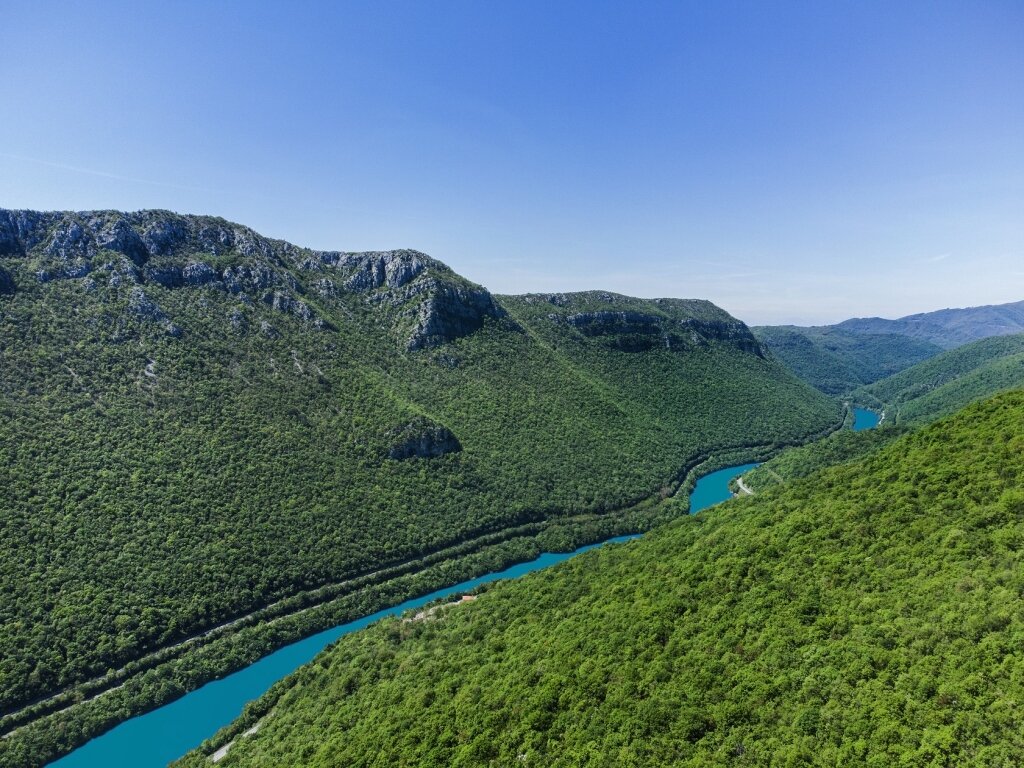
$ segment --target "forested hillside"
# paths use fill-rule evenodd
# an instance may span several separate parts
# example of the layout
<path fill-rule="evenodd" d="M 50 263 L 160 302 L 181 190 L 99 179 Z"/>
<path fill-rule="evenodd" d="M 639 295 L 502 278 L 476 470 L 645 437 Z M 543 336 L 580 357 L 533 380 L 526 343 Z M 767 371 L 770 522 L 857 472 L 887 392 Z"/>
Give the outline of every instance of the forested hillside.
<path fill-rule="evenodd" d="M 500 298 L 415 250 L 356 253 L 314 251 L 267 238 L 220 219 L 147 211 L 133 214 L 0 211 L 0 512 L 5 552 L 0 567 L 0 711 L 8 715 L 33 702 L 65 690 L 65 704 L 82 699 L 73 686 L 99 678 L 119 683 L 122 668 L 196 634 L 298 594 L 300 609 L 322 587 L 404 564 L 458 545 L 463 556 L 489 536 L 535 534 L 542 523 L 585 515 L 607 517 L 643 499 L 668 495 L 698 459 L 722 450 L 796 442 L 839 425 L 839 407 L 766 357 L 747 327 L 707 301 L 644 301 L 600 293 Z M 96 711 L 72 730 L 50 720 L 1 741 L 0 753 L 34 759 L 58 742 L 60 750 L 138 709 L 142 694 L 127 686 L 88 705 Z M 171 683 L 157 675 L 141 683 L 147 707 L 331 619 L 325 616 L 296 626 L 278 624 L 275 634 L 197 666 Z M 0 719 L 4 731 L 32 720 L 34 711 Z M 360 611 L 401 595 L 361 597 Z M 651 521 L 637 515 L 627 524 L 642 527 Z"/>
<path fill-rule="evenodd" d="M 1024 333 L 984 339 L 956 348 L 854 392 L 854 399 L 886 409 L 896 424 L 920 424 L 952 412 L 971 402 L 999 391 L 1024 386 Z"/>
<path fill-rule="evenodd" d="M 751 492 L 758 493 L 774 485 L 805 477 L 822 469 L 855 460 L 897 439 L 906 431 L 902 428 L 887 425 L 878 428 L 856 432 L 849 430 L 840 430 L 822 439 L 805 445 L 788 448 L 752 470 L 743 474 L 742 478 L 745 488 Z"/>
<path fill-rule="evenodd" d="M 551 569 L 485 589 L 474 602 L 450 606 L 422 620 L 391 619 L 345 637 L 255 705 L 216 744 L 235 739 L 221 766 L 513 766 L 1013 765 L 1024 749 L 1017 709 L 1024 695 L 1024 616 L 1020 609 L 1024 531 L 1024 392 L 1000 395 L 911 434 L 860 460 L 669 524 L 632 543 L 596 550 Z M 208 749 L 181 760 L 182 766 L 207 766 Z"/>

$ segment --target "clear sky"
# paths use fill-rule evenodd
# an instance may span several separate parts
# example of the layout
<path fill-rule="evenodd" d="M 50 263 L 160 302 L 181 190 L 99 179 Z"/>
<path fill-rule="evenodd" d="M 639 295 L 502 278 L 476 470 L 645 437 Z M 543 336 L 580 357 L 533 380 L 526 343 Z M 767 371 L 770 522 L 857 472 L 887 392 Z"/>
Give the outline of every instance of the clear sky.
<path fill-rule="evenodd" d="M 304 246 L 347 250 L 411 247 L 427 252 L 498 293 L 600 288 L 635 295 L 709 298 L 750 323 L 810 323 L 1024 299 L 1024 2 L 674 2 L 368 2 L 9 2 L 4 2 L 0 35 L 0 207 L 41 209 L 158 208 L 219 215 Z"/>

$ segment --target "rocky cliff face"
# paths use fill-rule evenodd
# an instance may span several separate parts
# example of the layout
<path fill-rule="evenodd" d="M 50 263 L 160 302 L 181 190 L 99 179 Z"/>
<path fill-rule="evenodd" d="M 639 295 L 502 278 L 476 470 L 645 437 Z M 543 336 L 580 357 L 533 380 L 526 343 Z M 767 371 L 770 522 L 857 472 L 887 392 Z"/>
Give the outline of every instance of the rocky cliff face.
<path fill-rule="evenodd" d="M 557 322 L 561 320 L 588 336 L 597 336 L 617 333 L 661 334 L 660 326 L 664 318 L 635 311 L 620 311 L 600 310 L 601 311 L 575 313 L 563 316 L 556 314 L 551 317 Z"/>
<path fill-rule="evenodd" d="M 115 291 L 127 291 L 129 314 L 177 336 L 184 335 L 153 290 L 210 289 L 237 299 L 238 303 L 224 318 L 235 333 L 258 326 L 267 337 L 278 333 L 265 317 L 251 324 L 246 318 L 259 306 L 288 317 L 315 331 L 335 327 L 327 317 L 339 302 L 358 300 L 378 311 L 380 324 L 410 351 L 438 346 L 478 330 L 488 318 L 499 319 L 504 314 L 487 291 L 464 280 L 443 264 L 415 250 L 363 252 L 315 251 L 262 236 L 250 229 L 215 217 L 179 215 L 165 211 L 117 212 L 44 212 L 0 210 L 0 256 L 12 269 L 0 265 L 0 293 L 13 293 L 18 284 L 14 272 L 38 284 L 72 280 L 90 288 L 100 285 Z"/>
<path fill-rule="evenodd" d="M 726 343 L 763 358 L 764 353 L 749 328 L 743 323 L 709 302 L 700 300 L 658 299 L 644 300 L 603 292 L 584 292 L 569 294 L 535 294 L 519 298 L 538 313 L 544 304 L 551 306 L 545 315 L 548 322 L 570 329 L 584 337 L 594 339 L 611 347 L 630 352 L 642 352 L 661 347 L 679 351 L 713 343 Z"/>
<path fill-rule="evenodd" d="M 395 460 L 404 460 L 414 458 L 433 458 L 460 451 L 462 447 L 455 435 L 447 428 L 424 418 L 418 418 L 394 431 L 391 437 L 395 440 L 388 452 L 388 458 Z"/>
<path fill-rule="evenodd" d="M 340 254 L 335 266 L 344 276 L 344 288 L 366 294 L 367 301 L 385 310 L 407 328 L 404 339 L 406 347 L 411 351 L 434 347 L 479 330 L 487 318 L 498 319 L 505 315 L 487 290 L 459 278 L 445 266 L 416 251 L 403 250 L 354 254 Z"/>
<path fill-rule="evenodd" d="M 246 256 L 280 257 L 284 252 L 300 250 L 294 246 L 262 237 L 248 228 L 213 217 L 180 215 L 165 211 L 145 211 L 126 213 L 112 211 L 70 212 L 45 212 L 0 210 L 0 255 L 26 255 L 36 250 L 61 262 L 92 258 L 103 250 L 125 255 L 140 267 L 153 257 L 201 253 L 217 254 L 234 251 Z"/>
<path fill-rule="evenodd" d="M 731 318 L 727 320 L 709 320 L 690 318 L 679 322 L 680 327 L 689 332 L 690 340 L 696 343 L 703 343 L 714 341 L 728 343 L 746 352 L 763 358 L 765 353 L 747 325 L 740 321 Z"/>
<path fill-rule="evenodd" d="M 468 335 L 480 329 L 487 318 L 498 319 L 504 317 L 504 311 L 496 305 L 490 293 L 480 287 L 452 283 L 427 277 L 398 290 L 380 292 L 369 299 L 380 306 L 388 307 L 405 321 L 408 327 L 405 344 L 410 351 L 435 347 L 453 339 Z"/>

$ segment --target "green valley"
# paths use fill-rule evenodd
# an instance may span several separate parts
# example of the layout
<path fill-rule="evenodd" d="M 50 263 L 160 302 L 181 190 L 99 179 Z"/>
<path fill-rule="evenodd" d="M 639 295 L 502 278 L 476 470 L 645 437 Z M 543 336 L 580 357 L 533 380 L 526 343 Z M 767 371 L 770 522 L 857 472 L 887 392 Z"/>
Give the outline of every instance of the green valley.
<path fill-rule="evenodd" d="M 0 729 L 0 761 L 37 764 L 140 710 L 150 708 L 298 637 L 407 597 L 552 549 L 646 527 L 684 511 L 658 502 L 691 480 L 695 465 L 757 457 L 839 427 L 842 409 L 766 355 L 747 327 L 707 301 L 639 300 L 601 292 L 497 297 L 416 251 L 342 253 L 300 248 L 223 220 L 156 211 L 60 213 L 0 211 L 0 478 L 5 551 L 0 573 Z"/>
<path fill-rule="evenodd" d="M 4 5 L 0 121 L 0 768 L 1013 768 L 1024 762 L 1024 168 L 1024 3 L 588 2 L 41 2 Z"/>
<path fill-rule="evenodd" d="M 829 326 L 804 328 L 793 326 L 765 326 L 752 329 L 756 336 L 768 351 L 803 379 L 823 392 L 833 395 L 842 395 L 861 385 L 876 381 L 941 352 L 943 348 L 930 341 L 912 338 L 898 333 L 879 333 L 863 334 L 846 331 L 839 326 Z"/>
<path fill-rule="evenodd" d="M 947 351 L 870 385 L 856 389 L 850 396 L 854 400 L 885 414 L 884 428 L 867 432 L 838 431 L 819 441 L 787 449 L 742 477 L 747 490 L 756 492 L 772 485 L 808 475 L 824 467 L 850 461 L 896 439 L 910 426 L 927 424 L 968 404 L 1003 391 L 1024 387 L 1024 334 L 984 338 Z"/>
<path fill-rule="evenodd" d="M 1024 747 L 1016 719 L 1022 688 L 1021 544 L 1024 539 L 1024 393 L 1017 391 L 986 400 L 849 463 L 669 524 L 635 542 L 594 551 L 543 572 L 481 590 L 474 602 L 443 608 L 427 620 L 390 619 L 350 635 L 274 690 L 204 751 L 190 754 L 178 766 L 202 766 L 213 747 L 236 739 L 219 766 L 244 766 L 717 765 L 1013 765 Z"/>

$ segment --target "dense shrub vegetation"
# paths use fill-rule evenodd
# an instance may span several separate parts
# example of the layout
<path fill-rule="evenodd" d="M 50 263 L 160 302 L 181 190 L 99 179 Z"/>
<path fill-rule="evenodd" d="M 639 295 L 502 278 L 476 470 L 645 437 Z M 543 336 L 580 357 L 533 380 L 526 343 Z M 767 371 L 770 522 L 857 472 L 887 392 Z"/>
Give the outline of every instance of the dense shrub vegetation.
<path fill-rule="evenodd" d="M 650 302 L 603 294 L 492 300 L 489 294 L 422 255 L 403 251 L 388 262 L 388 274 L 350 266 L 377 259 L 316 252 L 265 239 L 221 220 L 143 212 L 128 223 L 159 244 L 183 231 L 184 244 L 133 268 L 120 254 L 88 245 L 89 227 L 123 225 L 119 214 L 50 215 L 48 228 L 17 253 L 12 234 L 0 244 L 0 265 L 10 284 L 0 296 L 0 532 L 0 711 L 5 713 L 132 663 L 146 654 L 291 596 L 405 562 L 512 527 L 570 516 L 604 514 L 671 492 L 683 468 L 720 449 L 789 444 L 837 425 L 840 408 L 762 354 L 746 327 L 707 302 Z M 239 274 L 277 282 L 250 297 L 230 287 Z M 597 328 L 573 325 L 586 312 L 609 313 Z M 636 324 L 616 324 L 626 310 L 644 315 Z M 200 236 L 229 246 L 196 251 Z"/>
<path fill-rule="evenodd" d="M 484 590 L 477 601 L 444 609 L 427 621 L 387 620 L 343 639 L 257 704 L 218 743 L 259 722 L 258 733 L 237 740 L 220 766 L 542 766 L 867 765 L 873 766 L 1014 765 L 1024 749 L 1017 710 L 1024 695 L 1024 632 L 1022 546 L 1024 542 L 1024 392 L 1013 392 L 985 401 L 850 463 L 665 526 L 630 544 L 603 548 L 543 572 Z M 180 766 L 205 766 L 205 753 L 192 753 Z"/>

